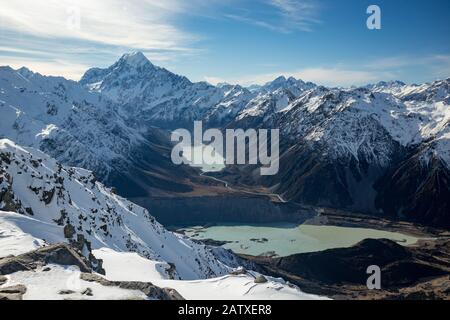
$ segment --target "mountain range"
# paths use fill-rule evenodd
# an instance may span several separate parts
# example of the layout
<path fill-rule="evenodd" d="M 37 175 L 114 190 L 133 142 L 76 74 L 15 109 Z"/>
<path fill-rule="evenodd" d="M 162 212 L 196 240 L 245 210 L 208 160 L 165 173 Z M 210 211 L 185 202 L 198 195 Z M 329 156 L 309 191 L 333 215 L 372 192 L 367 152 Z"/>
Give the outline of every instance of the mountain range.
<path fill-rule="evenodd" d="M 186 78 L 154 65 L 140 52 L 124 55 L 109 68 L 91 68 L 78 83 L 57 77 L 46 77 L 23 68 L 16 70 L 4 66 L 0 70 L 0 105 L 2 113 L 0 136 L 25 146 L 35 146 L 65 164 L 86 168 L 94 171 L 101 181 L 117 187 L 123 196 L 140 197 L 155 193 L 155 188 L 179 192 L 191 192 L 189 186 L 180 181 L 180 177 L 191 176 L 190 169 L 172 165 L 169 158 L 171 145 L 161 129 L 192 128 L 194 120 L 202 120 L 205 127 L 226 128 L 280 128 L 280 173 L 272 177 L 259 177 L 254 166 L 229 167 L 219 176 L 244 185 L 263 185 L 287 200 L 309 205 L 344 209 L 436 226 L 450 227 L 450 186 L 449 182 L 450 142 L 449 79 L 418 85 L 407 85 L 399 81 L 384 82 L 357 88 L 329 88 L 282 76 L 267 84 L 250 88 L 229 84 L 211 85 L 205 82 L 193 83 Z"/>
<path fill-rule="evenodd" d="M 195 190 L 193 182 L 203 181 L 196 168 L 174 165 L 170 159 L 171 145 L 169 131 L 179 128 L 192 129 L 194 121 L 201 120 L 207 128 L 280 129 L 280 172 L 274 176 L 260 176 L 256 165 L 228 166 L 213 178 L 244 190 L 266 189 L 283 201 L 307 206 L 332 208 L 407 221 L 445 229 L 450 227 L 450 79 L 418 85 L 408 85 L 399 81 L 383 82 L 356 88 L 330 88 L 282 76 L 264 85 L 246 88 L 238 85 L 197 83 L 152 64 L 141 52 L 124 55 L 109 68 L 92 68 L 77 82 L 58 77 L 43 76 L 26 68 L 0 67 L 0 249 L 0 269 L 16 268 L 18 262 L 6 258 L 32 252 L 33 257 L 42 254 L 42 248 L 64 250 L 51 244 L 67 243 L 87 260 L 79 265 L 92 265 L 92 272 L 105 273 L 109 281 L 142 280 L 140 297 L 148 289 L 150 281 L 158 286 L 175 288 L 181 295 L 159 291 L 157 296 L 166 295 L 191 298 L 214 295 L 216 286 L 227 288 L 230 298 L 288 298 L 317 299 L 278 279 L 265 277 L 253 271 L 235 271 L 238 266 L 257 268 L 223 249 L 209 247 L 167 230 L 145 209 L 125 199 L 174 193 L 187 194 Z M 66 281 L 77 269 L 66 270 L 58 265 L 51 265 L 52 273 L 34 265 L 42 281 Z M 122 298 L 131 292 L 114 292 L 102 289 L 99 294 Z M 28 280 L 29 296 L 42 288 Z M 135 276 L 121 272 L 120 268 L 132 268 Z M 16 273 L 8 279 L 10 286 L 18 281 Z M 130 288 L 130 283 L 117 282 L 113 285 Z M 252 285 L 262 279 L 265 287 Z M 21 282 L 30 275 L 20 274 Z"/>

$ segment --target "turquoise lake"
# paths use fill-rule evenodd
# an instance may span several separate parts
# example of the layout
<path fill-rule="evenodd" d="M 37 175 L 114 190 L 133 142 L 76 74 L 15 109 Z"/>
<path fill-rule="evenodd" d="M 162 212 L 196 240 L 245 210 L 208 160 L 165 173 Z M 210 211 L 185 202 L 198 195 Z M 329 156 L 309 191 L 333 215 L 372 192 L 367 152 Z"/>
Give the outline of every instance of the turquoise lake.
<path fill-rule="evenodd" d="M 349 247 L 367 238 L 378 239 L 384 238 L 396 241 L 402 245 L 410 245 L 417 242 L 418 238 L 400 233 L 361 228 L 354 228 L 331 226 L 303 225 L 282 224 L 276 225 L 230 225 L 206 227 L 192 227 L 180 229 L 188 236 L 198 240 L 211 239 L 219 241 L 231 241 L 222 246 L 235 252 L 252 255 L 273 254 L 280 256 L 287 256 L 293 254 L 320 251 L 335 248 Z"/>

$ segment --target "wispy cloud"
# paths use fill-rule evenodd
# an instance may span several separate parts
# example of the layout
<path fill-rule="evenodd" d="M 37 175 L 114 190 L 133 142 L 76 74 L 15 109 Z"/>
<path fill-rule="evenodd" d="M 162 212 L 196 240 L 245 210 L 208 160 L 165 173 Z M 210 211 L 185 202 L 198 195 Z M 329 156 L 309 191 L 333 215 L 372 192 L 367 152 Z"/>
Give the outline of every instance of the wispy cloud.
<path fill-rule="evenodd" d="M 444 78 L 450 76 L 450 55 L 440 54 L 431 54 L 433 55 L 419 56 L 405 56 L 407 55 L 399 56 L 387 57 L 373 61 L 367 65 L 368 69 L 377 70 L 381 69 L 395 71 L 401 70 L 404 68 L 417 68 L 426 69 L 431 76 L 435 78 Z"/>
<path fill-rule="evenodd" d="M 267 11 L 272 14 L 259 14 L 252 10 L 248 10 L 244 7 L 238 7 L 239 10 L 233 13 L 224 15 L 226 18 L 245 23 L 259 27 L 265 28 L 272 31 L 284 33 L 289 33 L 295 31 L 301 31 L 308 32 L 312 31 L 314 26 L 320 23 L 319 14 L 320 8 L 317 1 L 309 0 L 262 0 L 261 2 L 267 6 Z"/>
<path fill-rule="evenodd" d="M 220 83 L 225 83 L 226 81 L 225 79 L 218 77 L 214 77 L 206 76 L 205 75 L 204 80 L 211 84 L 216 85 Z"/>
<path fill-rule="evenodd" d="M 292 77 L 306 81 L 310 81 L 319 84 L 329 86 L 338 86 L 345 87 L 365 84 L 383 79 L 388 75 L 384 74 L 376 73 L 369 71 L 338 67 L 331 68 L 321 67 L 311 67 L 302 69 L 287 71 L 283 71 L 267 73 L 251 75 L 233 79 L 221 79 L 221 82 L 236 83 L 246 86 L 254 84 L 264 84 L 273 80 L 281 75 L 288 77 Z"/>
<path fill-rule="evenodd" d="M 225 14 L 224 17 L 240 22 L 245 23 L 259 27 L 262 27 L 270 30 L 273 31 L 284 33 L 288 33 L 289 31 L 288 29 L 283 26 L 271 23 L 246 16 L 242 15 L 234 14 Z"/>
<path fill-rule="evenodd" d="M 11 30 L 21 34 L 27 34 L 35 36 L 69 39 L 78 39 L 112 45 L 131 47 L 137 47 L 148 50 L 155 49 L 184 50 L 183 44 L 187 41 L 192 40 L 193 36 L 178 29 L 171 24 L 171 15 L 179 9 L 175 0 L 163 1 L 149 0 L 143 1 L 131 0 L 127 1 L 113 0 L 99 0 L 95 1 L 85 0 L 72 1 L 68 0 L 48 0 L 44 1 L 22 0 L 14 0 L 3 6 L 0 12 L 1 29 L 6 30 Z"/>
<path fill-rule="evenodd" d="M 1 64 L 22 65 L 34 66 L 38 72 L 47 74 L 57 72 L 67 77 L 73 78 L 86 70 L 75 70 L 79 67 L 83 67 L 91 61 L 96 64 L 101 61 L 113 62 L 109 59 L 129 50 L 140 50 L 145 52 L 148 57 L 156 61 L 165 61 L 176 56 L 196 54 L 198 50 L 193 48 L 193 44 L 201 38 L 177 27 L 176 19 L 179 14 L 190 9 L 184 0 L 125 0 L 48 0 L 44 1 L 24 0 L 15 0 L 3 5 L 0 11 L 0 43 L 7 44 L 0 48 Z M 76 58 L 76 52 L 82 56 Z"/>
<path fill-rule="evenodd" d="M 8 65 L 15 69 L 25 66 L 33 71 L 42 73 L 46 75 L 59 76 L 63 75 L 69 79 L 80 79 L 83 74 L 89 67 L 88 65 L 80 63 L 75 63 L 67 60 L 55 59 L 52 58 L 43 60 L 41 59 L 36 59 L 32 57 L 28 58 L 21 58 L 19 62 L 16 57 L 12 57 L 4 56 L 2 59 L 2 65 Z"/>
<path fill-rule="evenodd" d="M 287 27 L 292 29 L 306 31 L 311 31 L 313 25 L 320 23 L 318 16 L 319 9 L 317 1 L 305 0 L 269 0 L 269 3 L 280 11 L 280 13 L 283 18 L 287 23 Z"/>
<path fill-rule="evenodd" d="M 422 81 L 427 81 L 446 78 L 450 76 L 450 55 L 437 55 L 421 56 L 386 57 L 381 59 L 376 59 L 364 65 L 345 65 L 341 64 L 334 66 L 315 66 L 292 70 L 280 70 L 268 73 L 264 73 L 247 75 L 230 79 L 226 79 L 210 76 L 206 78 L 209 82 L 213 83 L 221 82 L 236 83 L 246 86 L 254 84 L 264 84 L 275 79 L 279 76 L 292 77 L 306 81 L 311 81 L 321 85 L 332 86 L 346 87 L 363 85 L 380 81 L 397 80 L 404 80 L 412 68 L 420 68 L 427 79 Z"/>

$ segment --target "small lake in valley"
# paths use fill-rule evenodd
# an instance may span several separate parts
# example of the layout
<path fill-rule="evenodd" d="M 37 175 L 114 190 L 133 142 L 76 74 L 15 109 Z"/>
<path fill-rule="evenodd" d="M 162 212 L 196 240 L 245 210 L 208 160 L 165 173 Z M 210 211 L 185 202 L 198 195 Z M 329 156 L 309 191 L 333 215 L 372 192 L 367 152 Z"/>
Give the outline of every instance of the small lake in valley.
<path fill-rule="evenodd" d="M 227 242 L 222 246 L 237 253 L 253 255 L 270 255 L 287 256 L 293 254 L 320 251 L 335 248 L 349 247 L 367 238 L 377 239 L 386 238 L 397 242 L 402 245 L 410 245 L 416 243 L 418 238 L 400 233 L 370 229 L 315 225 L 272 224 L 268 225 L 237 225 L 229 224 L 225 225 L 206 227 L 190 227 L 177 230 L 192 238 L 198 240 L 204 240 L 209 239 Z"/>

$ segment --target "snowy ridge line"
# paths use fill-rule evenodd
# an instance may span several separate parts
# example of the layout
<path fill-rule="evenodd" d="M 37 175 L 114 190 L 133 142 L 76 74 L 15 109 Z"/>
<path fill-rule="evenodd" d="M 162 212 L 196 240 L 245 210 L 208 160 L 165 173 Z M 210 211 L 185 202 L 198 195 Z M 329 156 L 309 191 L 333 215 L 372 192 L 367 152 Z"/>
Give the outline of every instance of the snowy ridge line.
<path fill-rule="evenodd" d="M 89 170 L 64 166 L 40 151 L 33 148 L 19 146 L 9 140 L 1 139 L 0 147 L 0 257 L 15 256 L 55 243 L 68 242 L 78 249 L 94 263 L 102 262 L 100 267 L 106 271 L 105 278 L 111 281 L 138 281 L 153 284 L 162 288 L 174 288 L 186 299 L 260 299 L 264 300 L 279 299 L 325 299 L 320 297 L 303 293 L 299 288 L 276 278 L 266 277 L 263 283 L 259 284 L 254 279 L 260 275 L 249 270 L 231 275 L 237 261 L 232 254 L 220 248 L 214 248 L 215 253 L 208 247 L 192 241 L 181 235 L 169 232 L 152 217 L 148 211 L 115 194 L 98 182 Z M 22 286 L 26 288 L 23 299 L 147 299 L 142 292 L 106 286 L 99 283 L 85 281 L 78 267 L 51 264 L 32 271 L 19 271 L 6 275 L 6 283 L 2 283 L 0 287 Z"/>
<path fill-rule="evenodd" d="M 22 148 L 8 140 L 0 140 L 1 163 L 1 178 L 2 210 L 13 211 L 29 216 L 37 221 L 59 227 L 59 240 L 79 242 L 81 236 L 84 250 L 108 247 L 115 250 L 136 252 L 146 258 L 161 262 L 165 269 L 170 271 L 173 277 L 183 279 L 197 279 L 226 274 L 230 269 L 218 261 L 206 246 L 195 243 L 180 235 L 169 232 L 152 217 L 146 209 L 142 208 L 115 194 L 98 182 L 90 171 L 63 166 L 39 151 L 32 148 Z"/>

